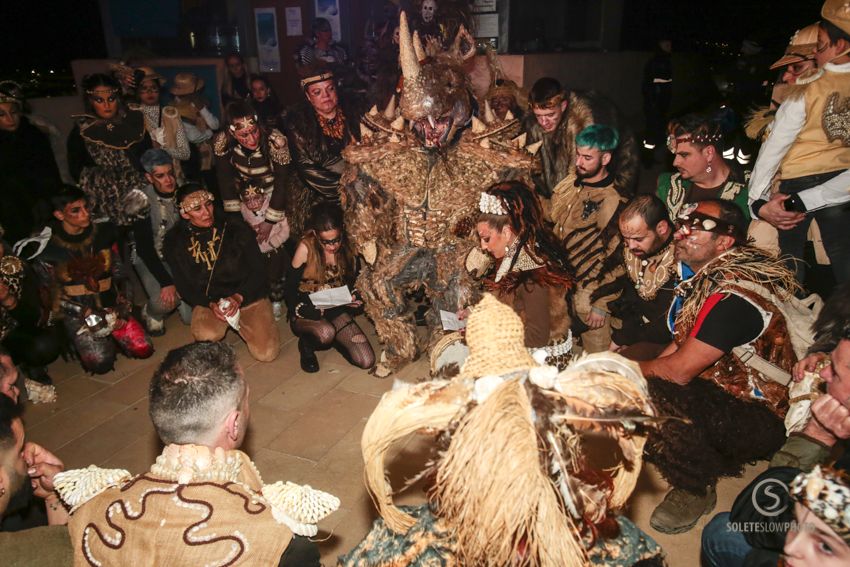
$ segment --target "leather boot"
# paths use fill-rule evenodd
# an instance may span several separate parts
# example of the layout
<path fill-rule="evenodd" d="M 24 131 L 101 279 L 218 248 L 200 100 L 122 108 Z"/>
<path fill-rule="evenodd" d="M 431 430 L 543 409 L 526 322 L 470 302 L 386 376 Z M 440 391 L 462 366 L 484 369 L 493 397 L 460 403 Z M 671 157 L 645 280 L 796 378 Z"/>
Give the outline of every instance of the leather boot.
<path fill-rule="evenodd" d="M 308 340 L 299 337 L 298 346 L 300 357 L 300 363 L 302 370 L 308 373 L 315 373 L 319 371 L 319 364 L 313 348 L 312 346 L 308 344 Z"/>
<path fill-rule="evenodd" d="M 675 488 L 669 491 L 662 502 L 654 510 L 650 519 L 650 525 L 657 531 L 667 534 L 676 534 L 685 532 L 691 529 L 703 515 L 710 513 L 714 509 L 716 502 L 716 492 L 714 486 L 709 486 L 704 496 L 683 489 Z"/>

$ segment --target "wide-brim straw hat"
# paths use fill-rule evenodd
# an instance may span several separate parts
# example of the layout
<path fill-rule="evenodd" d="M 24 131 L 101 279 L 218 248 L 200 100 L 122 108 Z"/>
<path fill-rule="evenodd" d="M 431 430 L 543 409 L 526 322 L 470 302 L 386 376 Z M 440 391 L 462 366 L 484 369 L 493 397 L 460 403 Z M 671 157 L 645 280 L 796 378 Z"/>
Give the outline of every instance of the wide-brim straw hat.
<path fill-rule="evenodd" d="M 191 73 L 178 73 L 175 78 L 173 86 L 169 90 L 171 94 L 179 96 L 192 94 L 201 90 L 204 86 L 204 80 Z"/>
<path fill-rule="evenodd" d="M 511 307 L 504 304 L 491 294 L 486 294 L 482 300 L 473 308 L 468 320 L 466 331 L 466 339 L 470 352 L 460 372 L 460 378 L 478 378 L 483 376 L 502 375 L 515 371 L 524 370 L 538 366 L 525 346 L 525 333 L 524 326 L 520 318 Z"/>
<path fill-rule="evenodd" d="M 805 27 L 795 32 L 786 48 L 785 53 L 781 58 L 771 65 L 770 69 L 772 70 L 799 62 L 814 59 L 817 46 L 818 29 L 819 25 L 816 23 Z"/>
<path fill-rule="evenodd" d="M 144 76 L 141 81 L 148 79 L 152 79 L 158 82 L 160 86 L 164 86 L 167 81 L 165 77 L 157 72 L 151 67 L 142 66 L 137 69 L 144 72 Z"/>

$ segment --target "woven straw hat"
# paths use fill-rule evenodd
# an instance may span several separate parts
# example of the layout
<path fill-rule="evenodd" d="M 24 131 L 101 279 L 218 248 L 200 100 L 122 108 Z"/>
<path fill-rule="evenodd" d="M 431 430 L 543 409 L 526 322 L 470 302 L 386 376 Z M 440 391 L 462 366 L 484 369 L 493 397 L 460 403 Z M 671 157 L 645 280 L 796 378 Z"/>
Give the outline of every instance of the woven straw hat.
<path fill-rule="evenodd" d="M 152 79 L 158 82 L 160 86 L 163 86 L 167 81 L 165 77 L 154 70 L 152 67 L 142 66 L 137 69 L 140 70 L 145 74 L 141 81 L 148 79 Z"/>
<path fill-rule="evenodd" d="M 802 61 L 814 59 L 817 43 L 818 29 L 819 25 L 816 23 L 805 27 L 795 32 L 788 45 L 782 58 L 771 65 L 771 70 Z"/>
<path fill-rule="evenodd" d="M 174 95 L 181 96 L 192 94 L 202 89 L 204 85 L 204 80 L 191 73 L 178 73 L 175 78 L 173 86 L 170 88 L 170 92 Z"/>
<path fill-rule="evenodd" d="M 476 378 L 489 375 L 501 375 L 514 371 L 532 368 L 538 366 L 527 350 L 524 344 L 524 326 L 519 316 L 508 306 L 502 303 L 491 294 L 486 294 L 482 300 L 473 308 L 467 324 L 466 339 L 470 354 L 463 366 L 459 376 L 463 378 Z"/>

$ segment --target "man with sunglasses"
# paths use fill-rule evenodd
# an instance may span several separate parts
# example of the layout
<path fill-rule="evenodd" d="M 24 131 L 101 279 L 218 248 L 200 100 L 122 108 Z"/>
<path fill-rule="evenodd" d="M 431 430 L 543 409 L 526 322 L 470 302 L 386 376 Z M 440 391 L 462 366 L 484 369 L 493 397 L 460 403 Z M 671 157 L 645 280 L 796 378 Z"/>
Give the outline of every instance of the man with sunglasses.
<path fill-rule="evenodd" d="M 681 264 L 682 281 L 677 285 L 668 320 L 674 341 L 655 359 L 640 363 L 659 414 L 676 418 L 665 422 L 650 436 L 646 454 L 673 488 L 651 516 L 651 526 L 665 533 L 679 533 L 689 530 L 703 514 L 712 511 L 716 500 L 715 485 L 720 477 L 739 475 L 747 462 L 769 458 L 786 440 L 783 419 L 788 408 L 788 374 L 796 359 L 785 318 L 777 303 L 795 292 L 794 275 L 778 258 L 746 244 L 746 218 L 734 201 L 708 200 L 683 208 L 676 223 L 675 257 Z"/>
<path fill-rule="evenodd" d="M 847 228 L 850 218 L 850 136 L 845 125 L 848 119 L 847 102 L 850 97 L 850 13 L 843 0 L 827 0 L 822 8 L 815 55 L 818 67 L 824 72 L 819 78 L 807 85 L 802 95 L 785 100 L 777 112 L 772 131 L 760 150 L 749 186 L 749 204 L 754 215 L 779 229 L 779 245 L 782 252 L 794 258 L 798 281 L 805 281 L 804 253 L 808 230 L 812 220 L 817 220 L 826 252 L 830 259 L 835 277 L 839 283 L 850 280 L 850 241 L 847 237 Z M 770 185 L 777 172 L 781 180 L 778 192 L 771 195 Z"/>
<path fill-rule="evenodd" d="M 199 183 L 188 183 L 177 189 L 176 200 L 182 222 L 178 222 L 166 235 L 163 249 L 167 265 L 171 268 L 174 283 L 180 298 L 192 307 L 191 330 L 195 341 L 221 341 L 230 326 L 243 338 L 251 355 L 258 361 L 271 362 L 278 356 L 280 345 L 279 330 L 275 322 L 269 297 L 269 286 L 266 274 L 266 266 L 253 231 L 241 218 L 228 218 L 214 209 L 214 196 Z"/>

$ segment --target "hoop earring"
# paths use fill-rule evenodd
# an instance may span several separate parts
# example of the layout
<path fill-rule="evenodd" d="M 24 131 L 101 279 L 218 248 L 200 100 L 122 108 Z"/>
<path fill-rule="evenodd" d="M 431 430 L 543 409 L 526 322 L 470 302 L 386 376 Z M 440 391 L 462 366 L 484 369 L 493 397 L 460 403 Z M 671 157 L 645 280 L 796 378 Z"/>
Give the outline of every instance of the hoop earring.
<path fill-rule="evenodd" d="M 709 174 L 712 172 L 712 167 L 710 162 L 709 161 L 707 168 L 706 166 L 705 172 Z"/>

